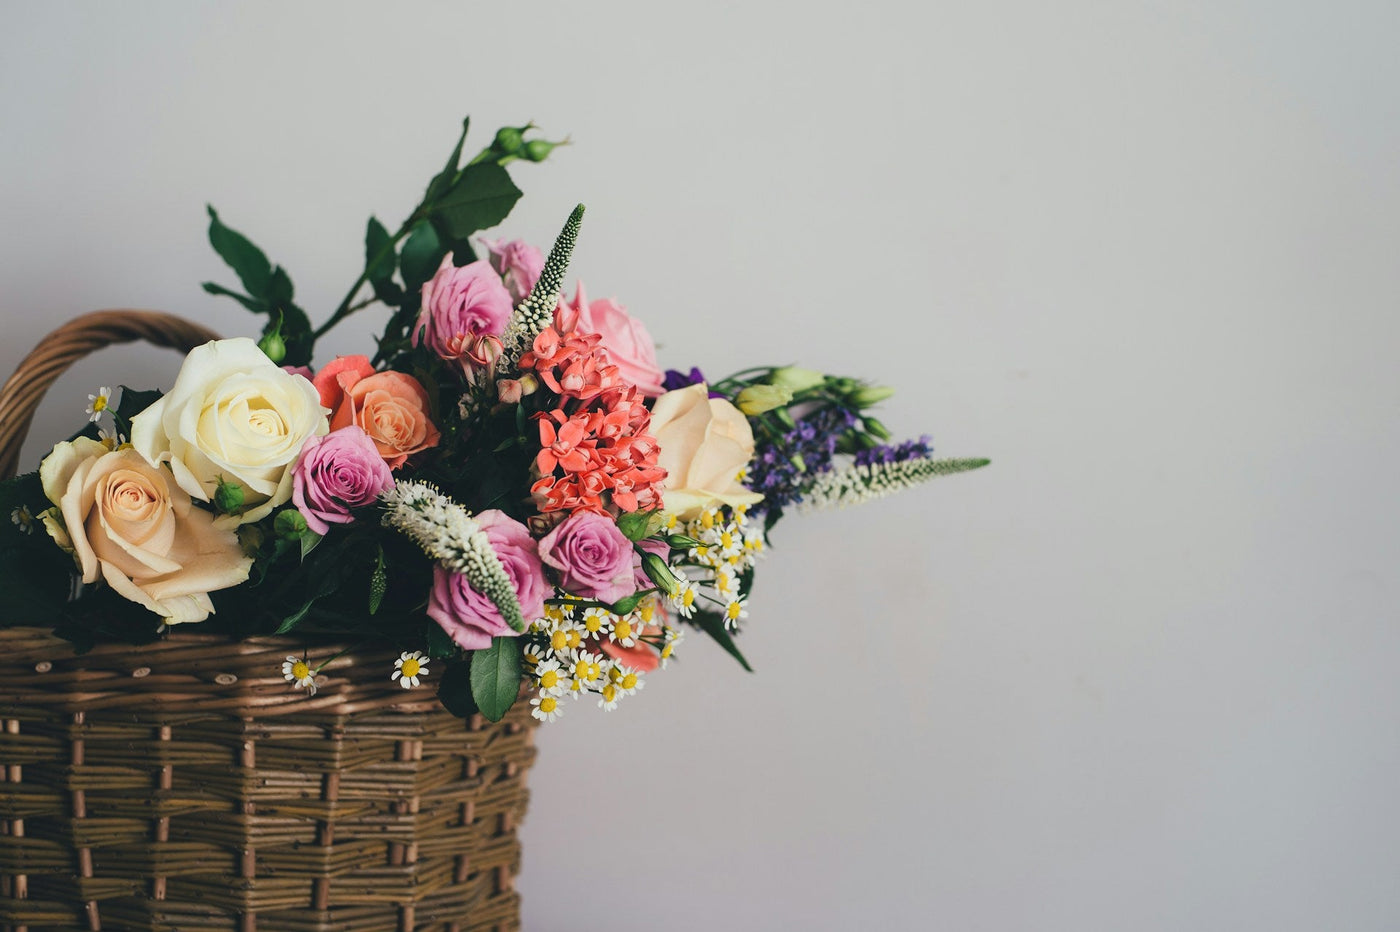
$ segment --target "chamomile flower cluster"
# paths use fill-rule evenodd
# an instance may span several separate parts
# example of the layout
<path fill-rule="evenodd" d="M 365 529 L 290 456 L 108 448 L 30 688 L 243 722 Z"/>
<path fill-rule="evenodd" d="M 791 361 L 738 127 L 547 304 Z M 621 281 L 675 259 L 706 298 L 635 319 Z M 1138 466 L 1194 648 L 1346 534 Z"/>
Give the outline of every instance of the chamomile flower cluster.
<path fill-rule="evenodd" d="M 746 506 L 708 508 L 692 520 L 683 523 L 671 516 L 668 526 L 669 532 L 691 538 L 696 544 L 680 555 L 679 565 L 673 565 L 672 570 L 680 582 L 679 590 L 670 600 L 671 605 L 682 617 L 691 618 L 699 608 L 707 608 L 721 615 L 726 628 L 735 629 L 739 620 L 747 617 L 747 594 L 744 590 L 743 579 L 765 552 L 766 543 L 761 526 L 749 517 Z"/>
<path fill-rule="evenodd" d="M 547 605 L 545 615 L 529 628 L 524 656 L 527 675 L 536 694 L 531 699 L 533 717 L 551 723 L 562 715 L 567 701 L 589 700 L 608 712 L 614 710 L 622 700 L 645 688 L 644 669 L 668 665 L 683 635 L 677 630 L 665 624 L 656 595 L 642 600 L 634 610 L 622 616 L 601 607 L 566 602 Z"/>

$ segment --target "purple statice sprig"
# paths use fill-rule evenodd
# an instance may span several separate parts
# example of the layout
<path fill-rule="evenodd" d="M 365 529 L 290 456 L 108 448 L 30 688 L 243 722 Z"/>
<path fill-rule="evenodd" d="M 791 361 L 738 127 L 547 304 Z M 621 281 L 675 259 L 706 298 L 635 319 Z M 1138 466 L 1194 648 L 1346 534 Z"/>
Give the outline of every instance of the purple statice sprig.
<path fill-rule="evenodd" d="M 779 512 L 786 506 L 801 501 L 804 490 L 820 475 L 832 468 L 833 458 L 843 437 L 856 427 L 858 416 L 845 408 L 831 406 L 795 420 L 791 428 L 780 431 L 767 425 L 760 431 L 748 477 L 748 487 L 764 495 L 764 500 L 755 507 L 756 511 Z"/>
<path fill-rule="evenodd" d="M 854 461 L 857 465 L 889 464 L 917 459 L 928 458 L 933 451 L 930 435 L 925 434 L 918 438 L 905 441 L 897 445 L 881 445 L 868 449 L 861 450 L 855 454 Z"/>

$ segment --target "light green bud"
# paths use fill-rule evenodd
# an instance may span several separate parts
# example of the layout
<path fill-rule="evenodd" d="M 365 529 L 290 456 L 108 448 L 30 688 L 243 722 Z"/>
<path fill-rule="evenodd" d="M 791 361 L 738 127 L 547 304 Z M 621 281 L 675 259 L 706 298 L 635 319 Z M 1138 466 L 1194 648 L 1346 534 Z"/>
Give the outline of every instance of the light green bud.
<path fill-rule="evenodd" d="M 236 514 L 242 511 L 244 504 L 244 490 L 239 484 L 227 482 L 220 476 L 213 498 L 213 502 L 217 510 L 225 514 Z"/>
<path fill-rule="evenodd" d="M 777 408 L 783 407 L 792 401 L 793 393 L 788 389 L 780 386 L 759 384 L 746 387 L 736 396 L 736 405 L 746 416 L 753 416 Z"/>
<path fill-rule="evenodd" d="M 892 435 L 886 426 L 878 420 L 867 416 L 863 421 L 866 432 L 876 437 L 882 441 L 887 442 L 891 439 Z"/>
<path fill-rule="evenodd" d="M 849 396 L 850 402 L 858 408 L 864 408 L 872 406 L 891 397 L 895 391 L 892 387 L 884 386 L 863 386 Z"/>
<path fill-rule="evenodd" d="M 825 380 L 825 376 L 821 373 L 814 370 L 792 366 L 778 368 L 772 372 L 768 380 L 769 384 L 784 388 L 795 394 L 821 385 Z"/>
<path fill-rule="evenodd" d="M 300 538 L 307 533 L 308 529 L 305 518 L 301 513 L 294 508 L 287 508 L 278 513 L 274 522 L 274 530 L 279 537 L 291 540 Z"/>
<path fill-rule="evenodd" d="M 280 333 L 280 325 L 275 329 L 264 334 L 258 343 L 259 349 L 274 363 L 280 365 L 285 357 L 286 353 L 285 342 Z"/>

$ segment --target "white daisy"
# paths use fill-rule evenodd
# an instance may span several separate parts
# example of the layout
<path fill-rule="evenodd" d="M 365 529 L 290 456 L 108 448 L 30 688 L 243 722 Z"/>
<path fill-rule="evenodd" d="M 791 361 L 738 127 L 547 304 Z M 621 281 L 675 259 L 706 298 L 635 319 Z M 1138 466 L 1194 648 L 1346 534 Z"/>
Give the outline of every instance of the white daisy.
<path fill-rule="evenodd" d="M 569 670 L 572 680 L 571 688 L 576 695 L 581 691 L 595 687 L 602 680 L 602 659 L 601 655 L 587 651 L 578 651 L 573 657 Z"/>
<path fill-rule="evenodd" d="M 616 709 L 618 702 L 623 694 L 612 681 L 603 684 L 599 692 L 599 699 L 598 706 L 606 711 L 612 711 Z"/>
<path fill-rule="evenodd" d="M 738 620 L 748 617 L 746 598 L 734 598 L 726 604 L 724 616 L 725 627 L 731 629 L 736 628 Z"/>
<path fill-rule="evenodd" d="M 530 700 L 533 707 L 531 713 L 533 717 L 544 722 L 552 722 L 558 719 L 563 713 L 563 707 L 556 697 L 551 695 L 536 696 Z"/>
<path fill-rule="evenodd" d="M 632 614 L 625 617 L 614 616 L 614 620 L 608 635 L 610 640 L 619 644 L 624 647 L 634 647 L 637 642 L 637 636 L 640 632 L 640 626 Z"/>
<path fill-rule="evenodd" d="M 600 636 L 611 632 L 614 616 L 605 609 L 598 607 L 590 607 L 584 613 L 582 624 L 585 630 L 591 635 Z"/>
<path fill-rule="evenodd" d="M 699 594 L 696 583 L 687 579 L 680 578 L 680 586 L 676 595 L 670 598 L 670 603 L 682 617 L 689 618 L 693 616 L 695 611 L 695 602 Z"/>
<path fill-rule="evenodd" d="M 668 627 L 664 630 L 666 639 L 660 651 L 660 663 L 662 670 L 666 669 L 670 661 L 673 657 L 675 648 L 684 640 L 684 633 L 679 629 Z"/>
<path fill-rule="evenodd" d="M 620 693 L 627 696 L 633 695 L 644 687 L 644 682 L 639 672 L 628 667 L 619 665 L 610 672 L 611 685 L 615 685 Z"/>
<path fill-rule="evenodd" d="M 419 651 L 403 652 L 395 662 L 395 669 L 391 676 L 391 680 L 397 680 L 404 689 L 415 688 L 420 685 L 420 678 L 427 676 L 429 672 L 427 668 L 428 659 Z"/>
<path fill-rule="evenodd" d="M 549 659 L 540 662 L 535 669 L 536 685 L 540 690 L 541 696 L 561 696 L 566 690 L 568 683 L 566 672 L 560 662 L 556 659 Z"/>
<path fill-rule="evenodd" d="M 22 533 L 27 534 L 32 534 L 34 529 L 35 519 L 32 513 L 26 505 L 21 504 L 13 509 L 11 513 L 11 520 L 13 524 L 17 526 Z"/>
<path fill-rule="evenodd" d="M 100 420 L 102 414 L 110 408 L 111 404 L 112 388 L 105 386 L 101 386 L 97 393 L 88 395 L 89 403 L 85 411 L 91 422 L 95 423 Z"/>
<path fill-rule="evenodd" d="M 720 567 L 715 573 L 714 584 L 717 593 L 727 600 L 737 595 L 739 588 L 737 570 L 732 566 L 727 564 Z"/>
<path fill-rule="evenodd" d="M 310 695 L 314 695 L 317 689 L 314 672 L 305 658 L 298 658 L 290 654 L 282 666 L 283 678 L 297 689 L 306 689 Z"/>

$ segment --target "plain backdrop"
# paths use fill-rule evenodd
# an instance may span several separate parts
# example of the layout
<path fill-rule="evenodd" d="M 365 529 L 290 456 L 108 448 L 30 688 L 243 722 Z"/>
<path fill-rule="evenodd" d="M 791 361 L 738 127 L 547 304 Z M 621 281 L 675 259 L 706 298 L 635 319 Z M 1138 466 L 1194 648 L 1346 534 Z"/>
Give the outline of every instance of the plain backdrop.
<path fill-rule="evenodd" d="M 696 635 L 675 665 L 611 715 L 580 703 L 540 736 L 521 887 L 528 930 L 1375 930 L 1400 928 L 1400 612 L 1397 608 L 1400 296 L 1400 7 L 1391 2 L 664 3 L 595 0 L 585 3 L 0 3 L 0 371 L 68 316 L 106 306 L 176 310 L 230 335 L 254 333 L 258 321 L 198 283 L 233 280 L 205 242 L 207 202 L 290 271 L 302 304 L 322 320 L 360 270 L 365 217 L 399 223 L 471 114 L 478 147 L 497 126 L 530 120 L 575 144 L 513 174 L 527 194 L 502 232 L 547 244 L 576 200 L 590 205 L 574 268 L 595 296 L 615 295 L 652 330 L 665 365 L 721 372 L 763 362 L 798 363 L 897 386 L 882 419 L 903 436 L 929 432 L 944 455 L 990 455 L 993 466 L 859 509 L 788 520 L 776 531 L 741 642 L 759 672 L 750 676 Z M 83 362 L 47 399 L 23 458 L 28 467 L 81 420 L 87 393 L 104 383 L 168 387 L 180 360 L 166 351 L 126 347 Z M 368 310 L 325 340 L 318 361 L 365 349 L 385 315 Z"/>

